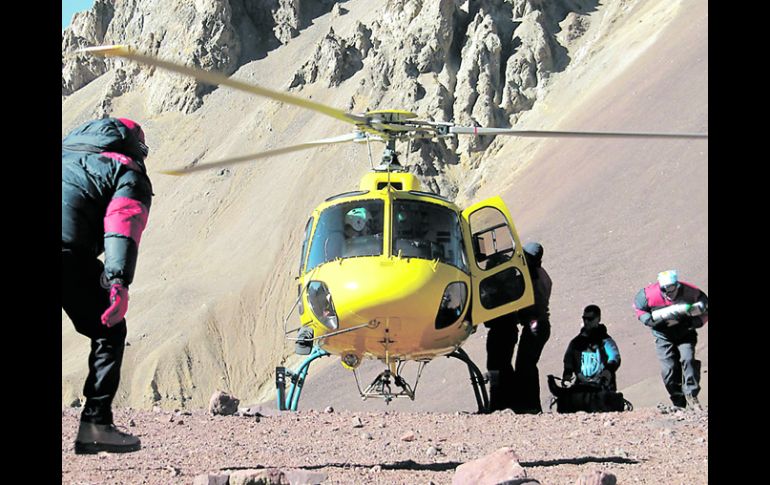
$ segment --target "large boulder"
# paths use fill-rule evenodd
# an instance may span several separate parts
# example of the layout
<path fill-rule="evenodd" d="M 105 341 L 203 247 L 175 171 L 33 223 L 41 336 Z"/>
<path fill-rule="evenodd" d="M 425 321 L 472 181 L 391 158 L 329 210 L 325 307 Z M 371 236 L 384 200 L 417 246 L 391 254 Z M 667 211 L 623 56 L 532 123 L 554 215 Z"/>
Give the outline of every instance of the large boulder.
<path fill-rule="evenodd" d="M 493 453 L 472 461 L 463 464 L 457 467 L 455 474 L 452 480 L 452 485 L 496 485 L 500 483 L 516 480 L 520 482 L 528 477 L 523 467 L 519 463 L 519 459 L 514 450 L 508 447 L 503 447 Z"/>
<path fill-rule="evenodd" d="M 209 403 L 209 413 L 216 415 L 232 415 L 237 411 L 240 400 L 223 391 L 216 391 L 212 396 Z"/>

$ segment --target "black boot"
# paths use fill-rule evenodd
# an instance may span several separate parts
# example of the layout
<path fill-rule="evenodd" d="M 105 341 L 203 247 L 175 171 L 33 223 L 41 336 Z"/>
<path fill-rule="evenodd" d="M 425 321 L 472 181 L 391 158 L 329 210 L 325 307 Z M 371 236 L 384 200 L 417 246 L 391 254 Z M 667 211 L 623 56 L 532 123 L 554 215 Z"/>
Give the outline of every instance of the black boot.
<path fill-rule="evenodd" d="M 673 405 L 678 408 L 686 408 L 687 404 L 686 397 L 682 394 L 676 394 L 674 395 L 670 395 L 670 398 Z"/>
<path fill-rule="evenodd" d="M 114 424 L 99 424 L 81 421 L 75 443 L 75 454 L 92 454 L 104 451 L 116 453 L 132 452 L 141 449 L 141 443 L 138 437 L 119 431 Z"/>

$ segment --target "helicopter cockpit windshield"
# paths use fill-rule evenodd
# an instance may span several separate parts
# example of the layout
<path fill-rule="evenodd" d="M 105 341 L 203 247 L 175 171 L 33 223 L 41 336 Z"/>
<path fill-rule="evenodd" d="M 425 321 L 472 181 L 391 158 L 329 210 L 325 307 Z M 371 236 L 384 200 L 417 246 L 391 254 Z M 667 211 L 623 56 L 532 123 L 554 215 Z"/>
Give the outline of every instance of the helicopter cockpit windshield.
<path fill-rule="evenodd" d="M 344 258 L 364 256 L 378 256 L 383 254 L 383 224 L 384 202 L 380 200 L 361 200 L 352 202 L 342 203 L 329 207 L 321 212 L 311 243 L 307 269 L 312 269 L 321 264 L 340 258 Z"/>
<path fill-rule="evenodd" d="M 456 213 L 448 208 L 423 202 L 408 200 L 394 200 L 393 237 L 393 253 L 398 254 L 402 257 L 435 260 L 452 265 L 463 271 L 468 272 L 463 246 L 459 219 Z"/>

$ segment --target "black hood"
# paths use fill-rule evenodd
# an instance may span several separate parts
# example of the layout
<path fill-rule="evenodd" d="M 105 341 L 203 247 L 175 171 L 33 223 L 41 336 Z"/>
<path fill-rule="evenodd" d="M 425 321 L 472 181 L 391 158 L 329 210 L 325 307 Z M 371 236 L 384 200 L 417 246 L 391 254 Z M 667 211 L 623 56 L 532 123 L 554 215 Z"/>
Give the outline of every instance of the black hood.
<path fill-rule="evenodd" d="M 144 154 L 143 143 L 136 132 L 130 129 L 117 119 L 113 118 L 106 118 L 87 122 L 72 130 L 62 141 L 62 150 L 97 153 L 106 152 L 117 152 L 130 157 L 143 166 Z"/>
<path fill-rule="evenodd" d="M 599 324 L 596 328 L 589 330 L 584 327 L 581 330 L 580 334 L 592 340 L 602 340 L 608 337 L 607 327 L 603 324 Z"/>
<path fill-rule="evenodd" d="M 540 267 L 542 259 L 543 253 L 543 249 L 542 245 L 536 242 L 530 242 L 525 245 L 523 249 L 528 262 L 530 266 L 536 267 Z"/>

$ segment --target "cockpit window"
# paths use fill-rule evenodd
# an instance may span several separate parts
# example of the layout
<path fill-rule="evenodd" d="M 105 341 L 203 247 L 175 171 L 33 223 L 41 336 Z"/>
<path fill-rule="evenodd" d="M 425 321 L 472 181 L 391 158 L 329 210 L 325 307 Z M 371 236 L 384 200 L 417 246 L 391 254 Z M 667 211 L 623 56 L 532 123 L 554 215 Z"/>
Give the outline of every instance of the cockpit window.
<path fill-rule="evenodd" d="M 393 230 L 393 255 L 400 253 L 401 257 L 407 257 L 433 260 L 437 259 L 441 262 L 452 265 L 467 273 L 468 268 L 463 247 L 459 218 L 455 212 L 445 207 L 423 202 L 407 200 L 394 200 Z"/>
<path fill-rule="evenodd" d="M 305 256 L 308 243 L 313 223 L 313 218 L 311 217 L 307 222 L 305 230 L 305 234 L 302 245 L 301 252 L 300 260 L 299 273 L 301 275 Z"/>
<path fill-rule="evenodd" d="M 363 256 L 378 256 L 383 254 L 383 222 L 384 202 L 380 200 L 365 200 L 342 203 L 327 208 L 320 214 L 316 228 L 312 238 L 307 266 L 308 271 L 319 265 L 336 259 Z"/>

